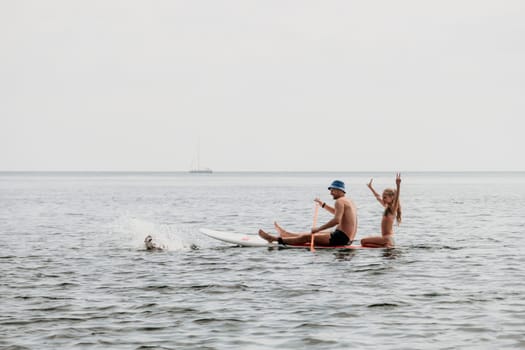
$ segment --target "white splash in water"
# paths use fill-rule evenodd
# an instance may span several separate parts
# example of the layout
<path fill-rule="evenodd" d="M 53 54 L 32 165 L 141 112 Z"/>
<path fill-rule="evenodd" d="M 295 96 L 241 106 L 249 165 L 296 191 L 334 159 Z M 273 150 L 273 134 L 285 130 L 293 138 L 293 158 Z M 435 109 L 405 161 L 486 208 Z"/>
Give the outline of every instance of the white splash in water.
<path fill-rule="evenodd" d="M 157 245 L 162 247 L 166 251 L 176 251 L 197 249 L 197 240 L 194 234 L 194 229 L 178 225 L 173 225 L 159 224 L 141 219 L 123 216 L 115 224 L 115 231 L 135 249 L 146 249 L 144 240 L 149 234 Z"/>

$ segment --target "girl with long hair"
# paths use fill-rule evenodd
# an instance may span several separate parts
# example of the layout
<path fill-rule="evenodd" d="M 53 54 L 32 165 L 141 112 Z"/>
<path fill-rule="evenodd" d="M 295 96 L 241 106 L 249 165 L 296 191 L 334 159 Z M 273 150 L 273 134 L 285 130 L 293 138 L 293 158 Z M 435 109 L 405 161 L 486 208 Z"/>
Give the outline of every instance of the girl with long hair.
<path fill-rule="evenodd" d="M 372 186 L 373 178 L 367 185 L 377 200 L 385 209 L 382 217 L 381 226 L 381 236 L 372 236 L 361 239 L 361 245 L 365 247 L 370 247 L 379 248 L 383 247 L 388 248 L 394 247 L 394 238 L 393 240 L 394 233 L 393 226 L 395 220 L 399 225 L 402 220 L 402 216 L 401 207 L 399 199 L 401 179 L 400 173 L 396 173 L 396 189 L 385 189 L 381 197 Z"/>

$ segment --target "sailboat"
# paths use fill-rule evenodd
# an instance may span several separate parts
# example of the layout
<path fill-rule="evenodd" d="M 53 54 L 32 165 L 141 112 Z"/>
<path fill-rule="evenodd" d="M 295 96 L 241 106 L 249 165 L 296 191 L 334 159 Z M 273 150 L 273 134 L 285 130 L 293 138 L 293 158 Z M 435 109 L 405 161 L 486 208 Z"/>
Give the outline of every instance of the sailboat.
<path fill-rule="evenodd" d="M 188 171 L 191 173 L 196 173 L 209 174 L 213 173 L 212 169 L 208 168 L 195 168 Z"/>
<path fill-rule="evenodd" d="M 200 163 L 200 144 L 197 151 L 197 154 L 196 161 L 194 161 L 192 167 L 189 172 L 191 173 L 198 174 L 209 174 L 213 173 L 212 169 L 205 167 L 206 168 L 201 168 Z"/>

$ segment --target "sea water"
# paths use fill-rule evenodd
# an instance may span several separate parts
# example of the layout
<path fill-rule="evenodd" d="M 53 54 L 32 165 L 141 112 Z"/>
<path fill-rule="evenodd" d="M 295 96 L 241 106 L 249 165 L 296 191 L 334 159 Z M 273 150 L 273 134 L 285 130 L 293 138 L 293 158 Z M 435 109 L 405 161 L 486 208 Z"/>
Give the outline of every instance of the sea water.
<path fill-rule="evenodd" d="M 308 232 L 313 222 L 315 196 L 331 204 L 327 186 L 333 179 L 345 180 L 349 196 L 358 206 L 359 224 L 357 238 L 379 234 L 382 209 L 366 186 L 371 177 L 378 192 L 394 185 L 395 173 L 225 173 L 203 174 L 171 173 L 0 173 L 0 349 L 446 349 L 525 349 L 525 173 L 402 173 L 401 196 L 403 223 L 396 230 L 396 249 L 342 251 L 295 249 L 240 248 L 200 235 L 199 227 L 254 234 L 261 228 L 273 232 L 274 220 L 290 231 Z M 146 251 L 142 242 L 148 233 L 169 249 L 161 252 Z M 321 224 L 331 219 L 330 214 L 320 209 L 317 221 Z"/>

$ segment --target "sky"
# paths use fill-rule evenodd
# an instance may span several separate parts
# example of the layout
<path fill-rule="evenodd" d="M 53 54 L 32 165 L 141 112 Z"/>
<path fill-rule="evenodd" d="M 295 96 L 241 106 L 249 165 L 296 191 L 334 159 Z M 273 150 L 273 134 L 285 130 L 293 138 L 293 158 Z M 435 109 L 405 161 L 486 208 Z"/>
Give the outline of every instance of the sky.
<path fill-rule="evenodd" d="M 200 159 L 200 166 L 219 171 L 525 171 L 523 130 L 525 111 L 525 2 L 521 0 L 448 0 L 432 1 L 410 0 L 311 1 L 307 0 L 155 0 L 151 1 L 123 0 L 21 0 L 0 2 L 0 171 L 188 171 Z"/>

